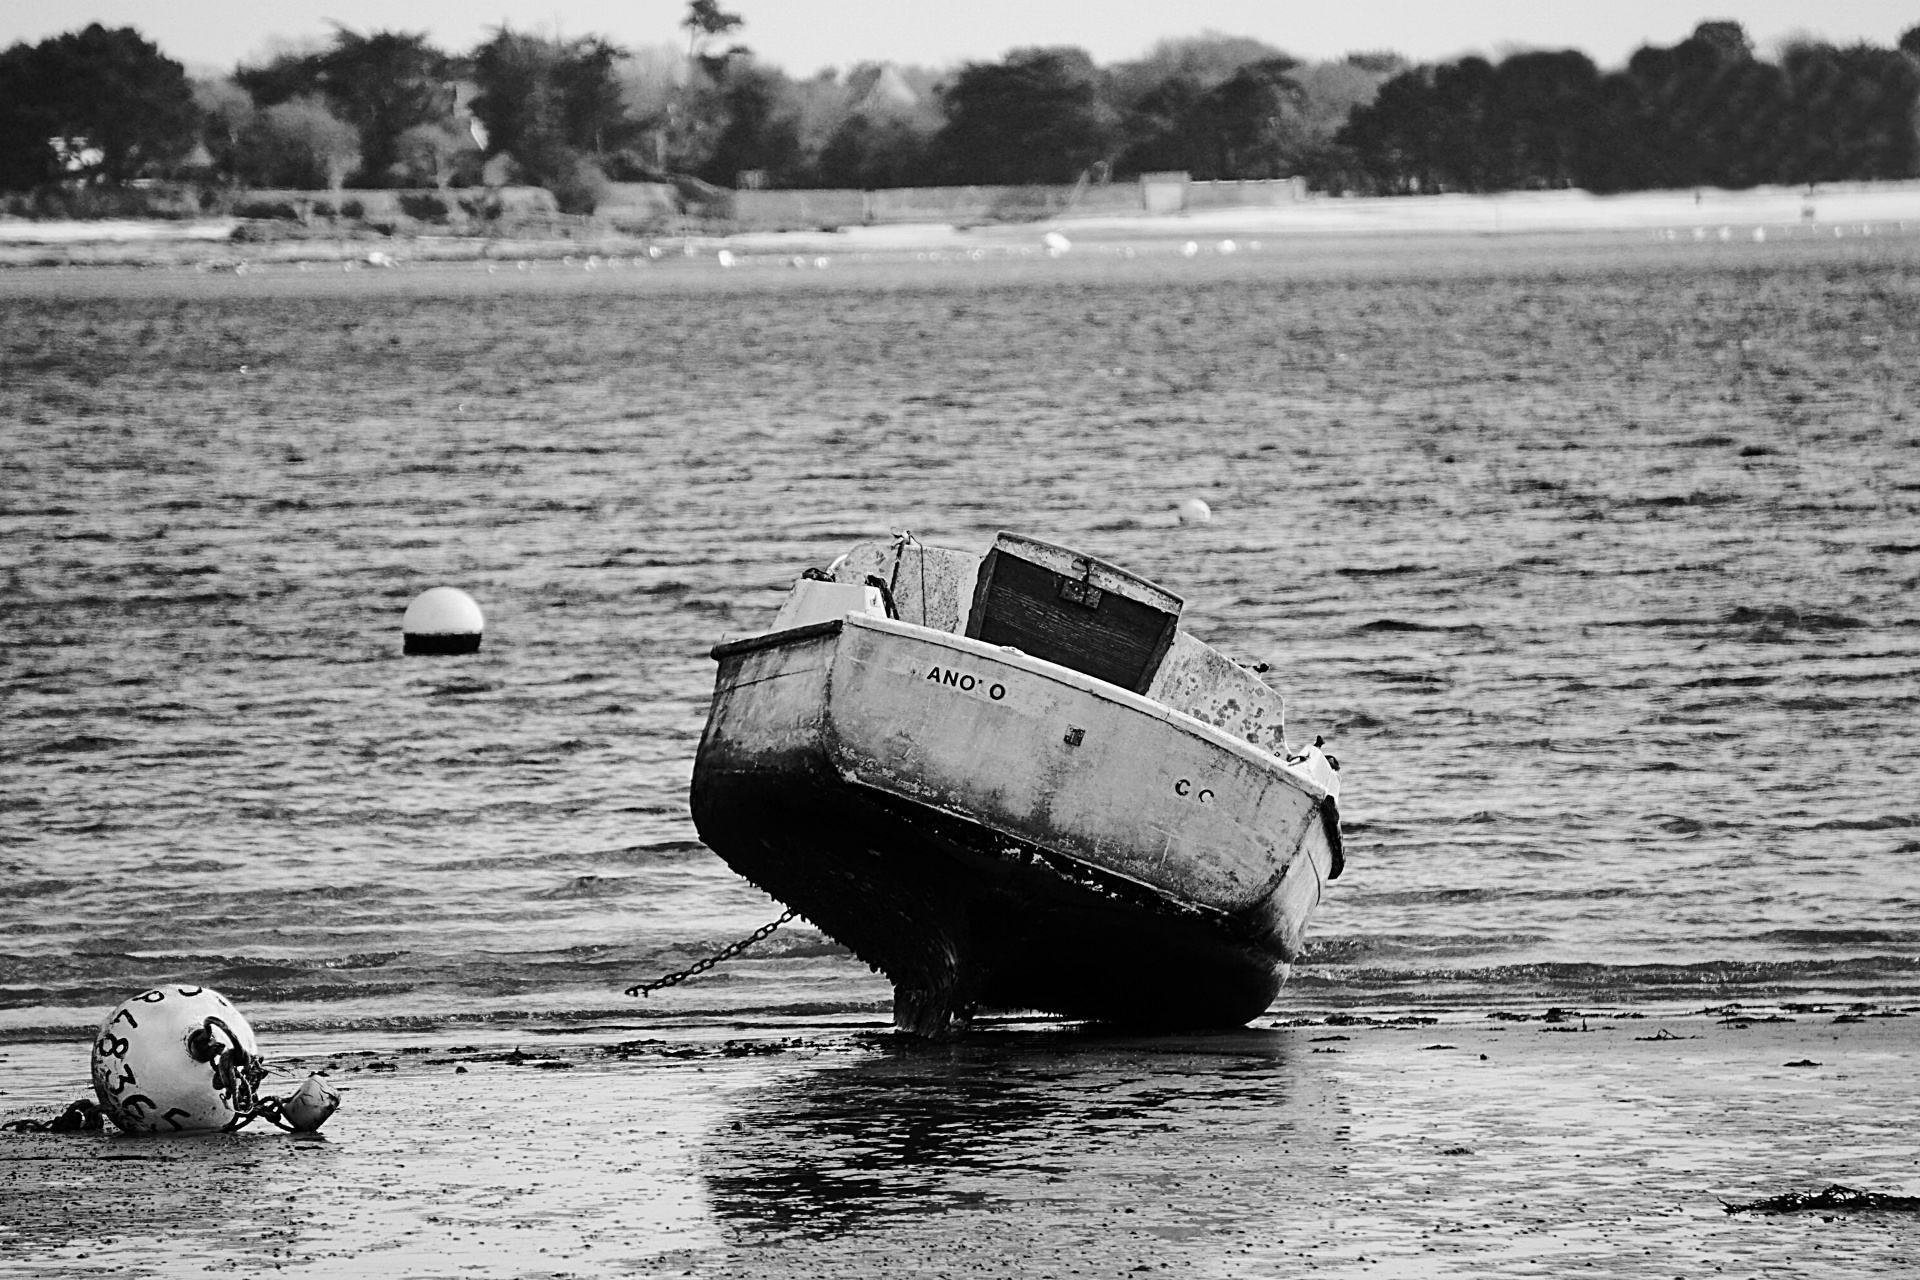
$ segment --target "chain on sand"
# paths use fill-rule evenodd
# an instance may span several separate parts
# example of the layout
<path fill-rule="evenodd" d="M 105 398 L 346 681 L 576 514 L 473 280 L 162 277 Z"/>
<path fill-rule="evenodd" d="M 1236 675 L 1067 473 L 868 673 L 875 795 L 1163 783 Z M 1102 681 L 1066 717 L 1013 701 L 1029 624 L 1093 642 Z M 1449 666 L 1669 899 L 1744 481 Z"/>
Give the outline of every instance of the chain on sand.
<path fill-rule="evenodd" d="M 797 911 L 789 908 L 777 919 L 757 929 L 746 937 L 699 961 L 686 969 L 669 974 L 650 982 L 637 984 L 625 990 L 627 996 L 648 996 L 652 991 L 676 985 L 738 955 L 799 915 Z"/>

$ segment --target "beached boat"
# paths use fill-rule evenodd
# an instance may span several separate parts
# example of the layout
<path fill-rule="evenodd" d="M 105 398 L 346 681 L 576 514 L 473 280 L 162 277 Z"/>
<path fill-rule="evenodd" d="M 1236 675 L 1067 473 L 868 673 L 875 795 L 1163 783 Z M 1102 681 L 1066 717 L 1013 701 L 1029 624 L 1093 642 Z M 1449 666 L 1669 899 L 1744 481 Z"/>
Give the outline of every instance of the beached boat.
<path fill-rule="evenodd" d="M 719 644 L 717 688 L 694 768 L 690 804 L 702 840 L 733 867 L 891 979 L 896 1026 L 929 1036 L 964 1027 L 977 1008 L 1035 1010 L 1146 1027 L 1238 1026 L 1266 1009 L 1300 950 L 1309 914 L 1342 865 L 1337 766 L 1316 745 L 1288 755 L 1282 701 L 1256 674 L 1178 629 L 1179 597 L 1094 557 L 1003 532 L 985 555 L 923 545 L 909 536 L 861 545 L 798 581 L 769 631 Z"/>

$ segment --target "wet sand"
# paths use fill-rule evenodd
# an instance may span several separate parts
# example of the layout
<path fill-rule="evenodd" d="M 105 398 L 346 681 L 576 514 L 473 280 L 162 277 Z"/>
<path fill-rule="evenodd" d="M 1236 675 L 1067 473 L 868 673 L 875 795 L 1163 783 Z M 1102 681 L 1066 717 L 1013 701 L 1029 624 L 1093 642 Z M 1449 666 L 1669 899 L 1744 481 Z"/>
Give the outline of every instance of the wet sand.
<path fill-rule="evenodd" d="M 1270 1019 L 1242 1033 L 1143 1040 L 1014 1023 L 943 1046 L 901 1041 L 871 1024 L 815 1022 L 737 1030 L 608 1026 L 511 1038 L 262 1036 L 287 1071 L 327 1068 L 347 1099 L 319 1139 L 255 1132 L 188 1140 L 0 1133 L 0 1274 L 43 1276 L 220 1274 L 498 1276 L 1120 1275 L 1859 1275 L 1920 1269 L 1920 1221 L 1908 1213 L 1729 1215 L 1722 1204 L 1839 1183 L 1882 1191 L 1920 1190 L 1920 1141 L 1912 1125 L 1920 1068 L 1914 1017 L 1749 1011 L 1748 1017 L 1580 1017 L 1395 1023 Z M 85 1087 L 83 1045 L 7 1044 L 5 1116 L 49 1115 Z"/>

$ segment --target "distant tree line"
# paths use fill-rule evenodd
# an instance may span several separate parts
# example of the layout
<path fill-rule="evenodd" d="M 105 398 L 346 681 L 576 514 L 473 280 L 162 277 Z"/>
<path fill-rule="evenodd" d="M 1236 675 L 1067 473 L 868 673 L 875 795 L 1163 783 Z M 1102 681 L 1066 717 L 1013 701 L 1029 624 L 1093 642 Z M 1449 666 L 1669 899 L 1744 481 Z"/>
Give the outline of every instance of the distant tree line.
<path fill-rule="evenodd" d="M 1336 140 L 1350 155 L 1361 184 L 1382 191 L 1490 191 L 1571 186 L 1600 191 L 1909 178 L 1920 172 L 1915 110 L 1920 97 L 1920 26 L 1905 33 L 1896 49 L 1798 42 L 1786 45 L 1777 64 L 1757 58 L 1744 31 L 1734 22 L 1707 22 L 1674 47 L 1641 47 L 1622 70 L 1604 75 L 1579 52 L 1520 52 L 1494 64 L 1477 57 L 1406 71 L 1383 84 L 1374 100 L 1355 108 Z"/>
<path fill-rule="evenodd" d="M 1174 169 L 1204 180 L 1300 176 L 1326 192 L 1483 191 L 1574 186 L 1602 190 L 1912 177 L 1920 172 L 1914 113 L 1920 94 L 1920 27 L 1891 49 L 1790 43 L 1774 63 L 1758 58 L 1738 24 L 1710 21 L 1672 48 L 1642 47 L 1621 70 L 1604 73 L 1579 52 L 1534 52 L 1416 67 L 1387 52 L 1308 64 L 1259 41 L 1214 35 L 1162 42 L 1138 60 L 1100 68 L 1079 48 L 1028 48 L 945 71 L 867 64 L 795 80 L 734 40 L 745 22 L 712 0 L 690 0 L 683 23 L 688 44 L 628 50 L 598 36 L 564 39 L 500 27 L 474 50 L 449 54 L 416 33 L 338 29 L 325 45 L 283 52 L 220 77 L 195 79 L 134 30 L 98 26 L 0 52 L 0 189 L 19 192 L 173 179 L 252 187 L 347 188 L 539 184 L 553 190 L 565 209 L 590 210 L 607 181 L 701 181 L 719 186 L 846 187 L 1094 182 Z"/>

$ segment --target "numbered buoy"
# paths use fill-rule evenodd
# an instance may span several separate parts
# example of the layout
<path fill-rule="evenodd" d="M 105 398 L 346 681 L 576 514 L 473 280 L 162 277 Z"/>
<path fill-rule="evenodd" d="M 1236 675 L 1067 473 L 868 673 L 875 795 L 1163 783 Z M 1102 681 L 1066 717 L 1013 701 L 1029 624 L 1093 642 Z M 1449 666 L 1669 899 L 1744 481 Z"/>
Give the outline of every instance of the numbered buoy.
<path fill-rule="evenodd" d="M 403 618 L 403 653 L 408 654 L 462 654 L 476 652 L 481 645 L 484 619 L 478 604 L 464 591 L 451 587 L 435 587 L 424 592 L 411 602 Z"/>
<path fill-rule="evenodd" d="M 1184 524 L 1197 524 L 1209 522 L 1211 518 L 1211 511 L 1209 505 L 1199 498 L 1189 498 L 1180 502 L 1177 507 L 1179 521 Z"/>
<path fill-rule="evenodd" d="M 253 1117 L 259 1083 L 265 1073 L 252 1029 L 243 1015 L 219 992 L 196 986 L 170 986 L 149 990 L 119 1005 L 102 1024 L 91 1051 L 91 1077 L 103 1111 L 118 1128 L 129 1134 L 205 1132 L 235 1127 Z"/>

